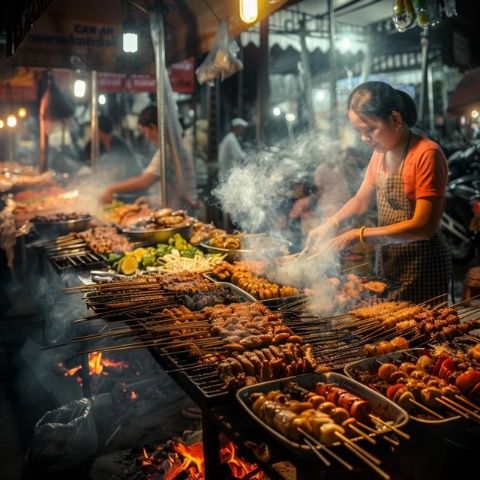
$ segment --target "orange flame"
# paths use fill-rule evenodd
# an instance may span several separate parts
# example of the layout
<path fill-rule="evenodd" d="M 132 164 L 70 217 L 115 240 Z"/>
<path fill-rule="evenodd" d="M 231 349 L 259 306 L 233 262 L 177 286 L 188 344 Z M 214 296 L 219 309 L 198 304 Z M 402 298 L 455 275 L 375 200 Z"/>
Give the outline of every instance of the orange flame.
<path fill-rule="evenodd" d="M 188 480 L 204 480 L 205 476 L 205 471 L 203 453 L 203 446 L 202 442 L 196 442 L 189 445 L 182 443 L 175 443 L 173 446 L 175 453 L 169 454 L 168 457 L 170 468 L 164 475 L 163 480 L 175 480 L 180 473 L 188 473 Z M 257 468 L 257 465 L 247 463 L 237 456 L 235 445 L 231 442 L 220 450 L 220 459 L 222 463 L 227 463 L 234 478 L 242 478 Z M 140 460 L 143 466 L 154 465 L 154 456 L 149 456 L 144 447 L 142 456 Z M 263 480 L 264 476 L 263 472 L 259 472 L 252 477 L 253 480 Z M 147 477 L 151 480 L 154 477 Z"/>
<path fill-rule="evenodd" d="M 88 356 L 89 373 L 90 375 L 95 374 L 99 375 L 101 374 L 103 370 L 102 359 L 102 352 L 91 352 Z"/>
<path fill-rule="evenodd" d="M 65 371 L 64 374 L 64 376 L 72 376 L 76 374 L 82 368 L 81 366 L 77 366 L 75 367 L 74 367 Z"/>
<path fill-rule="evenodd" d="M 248 463 L 237 456 L 236 447 L 233 442 L 229 442 L 225 447 L 220 450 L 220 456 L 222 463 L 227 463 L 229 467 L 234 478 L 243 478 L 249 473 L 257 468 L 257 465 Z M 250 477 L 254 480 L 260 480 L 264 478 L 263 472 L 260 472 L 252 477 Z"/>
<path fill-rule="evenodd" d="M 136 401 L 138 398 L 138 394 L 134 391 L 132 390 L 130 394 L 130 400 L 132 401 Z"/>
<path fill-rule="evenodd" d="M 204 478 L 204 470 L 203 447 L 202 442 L 196 442 L 188 446 L 182 443 L 178 443 L 174 444 L 175 451 L 183 458 L 183 462 L 180 464 L 174 465 L 167 473 L 164 477 L 164 480 L 174 480 L 178 474 L 184 471 L 189 473 L 189 479 L 194 480 L 200 480 Z"/>

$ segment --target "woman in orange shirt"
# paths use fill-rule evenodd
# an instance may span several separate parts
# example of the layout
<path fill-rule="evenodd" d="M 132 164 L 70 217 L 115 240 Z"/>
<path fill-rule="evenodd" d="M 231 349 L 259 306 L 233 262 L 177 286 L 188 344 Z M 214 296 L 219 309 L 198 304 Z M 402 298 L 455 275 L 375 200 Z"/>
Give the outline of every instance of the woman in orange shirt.
<path fill-rule="evenodd" d="M 306 244 L 308 250 L 318 250 L 326 238 L 334 236 L 329 243 L 332 248 L 342 250 L 355 241 L 379 244 L 380 248 L 377 265 L 379 274 L 400 285 L 395 297 L 419 303 L 447 292 L 451 274 L 451 258 L 449 249 L 439 230 L 439 225 L 444 207 L 448 173 L 446 159 L 439 146 L 432 141 L 411 130 L 417 120 L 417 112 L 413 100 L 405 93 L 395 89 L 383 82 L 366 82 L 353 90 L 348 99 L 348 115 L 351 123 L 366 144 L 374 150 L 363 181 L 355 196 L 351 199 L 333 216 L 309 233 Z M 335 236 L 336 231 L 345 220 L 366 213 L 375 194 L 378 212 L 378 227 L 349 229 Z"/>

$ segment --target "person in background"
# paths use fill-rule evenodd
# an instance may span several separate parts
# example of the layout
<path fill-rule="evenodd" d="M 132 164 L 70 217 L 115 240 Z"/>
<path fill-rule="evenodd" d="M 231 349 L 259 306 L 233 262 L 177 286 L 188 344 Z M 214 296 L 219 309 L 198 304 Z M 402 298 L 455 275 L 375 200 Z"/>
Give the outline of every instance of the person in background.
<path fill-rule="evenodd" d="M 141 172 L 141 167 L 133 151 L 123 139 L 117 135 L 113 133 L 113 124 L 109 117 L 101 114 L 98 118 L 99 152 L 99 156 L 96 167 L 97 173 L 103 179 L 111 181 L 120 181 L 138 174 Z M 83 156 L 86 161 L 89 161 L 91 157 L 91 140 L 86 145 L 83 152 Z"/>
<path fill-rule="evenodd" d="M 183 161 L 182 165 L 185 187 L 184 193 L 178 188 L 175 176 L 175 169 L 167 146 L 166 153 L 166 174 L 168 206 L 164 199 L 159 199 L 158 204 L 164 207 L 169 207 L 174 209 L 185 208 L 197 208 L 198 205 L 194 199 L 196 194 L 196 183 L 192 158 L 184 151 L 181 156 Z M 107 203 L 111 201 L 115 193 L 135 192 L 144 190 L 157 183 L 160 179 L 160 153 L 157 149 L 149 165 L 140 174 L 122 181 L 114 183 L 105 189 L 101 195 L 100 199 L 102 203 Z M 156 145 L 158 144 L 158 131 L 157 108 L 154 104 L 143 109 L 139 115 L 138 120 L 138 126 L 147 140 Z"/>
<path fill-rule="evenodd" d="M 248 126 L 248 122 L 241 118 L 236 117 L 231 122 L 231 131 L 224 137 L 219 146 L 218 157 L 218 175 L 219 181 L 226 179 L 231 169 L 238 165 L 246 158 L 246 154 L 241 147 L 240 142 Z"/>
<path fill-rule="evenodd" d="M 353 242 L 377 244 L 380 248 L 378 259 L 378 273 L 399 286 L 394 297 L 419 303 L 447 293 L 451 274 L 451 256 L 446 242 L 440 233 L 439 226 L 445 203 L 445 194 L 448 178 L 447 162 L 439 145 L 411 130 L 417 120 L 417 112 L 413 100 L 406 94 L 383 82 L 366 82 L 353 90 L 348 99 L 348 115 L 351 123 L 366 144 L 374 150 L 361 185 L 354 197 L 328 219 L 309 233 L 306 244 L 307 250 L 324 248 L 326 238 L 331 238 L 343 222 L 367 212 L 372 199 L 376 195 L 378 212 L 378 226 L 348 229 L 333 237 L 329 242 L 329 247 L 335 250 L 344 250 Z"/>

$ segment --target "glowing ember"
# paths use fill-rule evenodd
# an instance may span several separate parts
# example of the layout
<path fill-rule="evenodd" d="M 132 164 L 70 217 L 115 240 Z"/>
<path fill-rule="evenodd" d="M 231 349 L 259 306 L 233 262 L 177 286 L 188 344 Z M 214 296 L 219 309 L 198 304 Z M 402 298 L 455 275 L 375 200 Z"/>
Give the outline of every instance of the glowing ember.
<path fill-rule="evenodd" d="M 80 366 L 78 366 L 67 370 L 64 372 L 64 376 L 73 376 L 78 372 L 80 371 L 82 367 Z"/>
<path fill-rule="evenodd" d="M 203 446 L 202 442 L 196 442 L 189 445 L 179 442 L 173 444 L 174 452 L 170 453 L 161 462 L 152 452 L 151 456 L 143 447 L 143 453 L 140 460 L 142 467 L 153 467 L 157 470 L 163 473 L 163 480 L 174 480 L 182 473 L 188 473 L 188 480 L 204 480 L 205 469 L 204 471 Z M 258 468 L 257 465 L 247 463 L 237 456 L 235 445 L 231 442 L 225 447 L 220 450 L 220 458 L 222 464 L 228 464 L 233 478 L 243 478 L 249 473 Z M 258 472 L 250 478 L 254 480 L 261 480 L 265 478 L 263 472 Z M 152 480 L 156 478 L 158 474 L 146 475 L 146 480 Z M 165 472 L 165 462 L 168 466 Z"/>
<path fill-rule="evenodd" d="M 138 398 L 138 394 L 134 391 L 132 390 L 130 394 L 130 400 L 132 401 L 136 401 Z"/>

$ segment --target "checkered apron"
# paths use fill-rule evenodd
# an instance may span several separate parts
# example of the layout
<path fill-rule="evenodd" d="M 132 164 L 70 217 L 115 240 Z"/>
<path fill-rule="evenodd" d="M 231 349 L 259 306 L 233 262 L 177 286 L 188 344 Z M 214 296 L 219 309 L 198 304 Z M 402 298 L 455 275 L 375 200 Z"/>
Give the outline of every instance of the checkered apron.
<path fill-rule="evenodd" d="M 381 247 L 377 253 L 377 273 L 398 286 L 392 290 L 391 298 L 407 300 L 416 303 L 420 303 L 448 292 L 448 287 L 451 274 L 451 256 L 447 243 L 438 229 L 430 239 L 398 244 L 390 244 Z M 387 173 L 385 169 L 379 169 L 377 176 L 377 187 L 376 192 L 378 211 L 378 226 L 384 226 L 410 219 L 413 215 L 411 204 L 404 192 L 402 173 L 404 161 L 402 161 L 400 172 L 393 174 Z M 382 161 L 385 167 L 385 155 Z"/>

